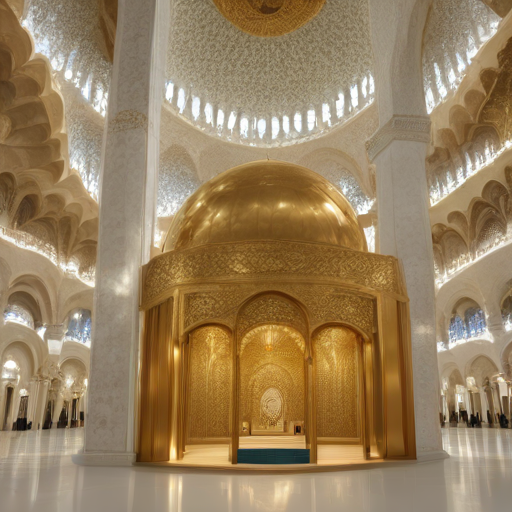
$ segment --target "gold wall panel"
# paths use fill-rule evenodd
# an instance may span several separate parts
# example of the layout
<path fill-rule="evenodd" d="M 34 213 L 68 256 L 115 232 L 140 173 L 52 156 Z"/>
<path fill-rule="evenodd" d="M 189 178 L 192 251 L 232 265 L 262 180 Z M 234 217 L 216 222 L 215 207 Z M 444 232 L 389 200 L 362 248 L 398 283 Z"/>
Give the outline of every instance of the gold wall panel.
<path fill-rule="evenodd" d="M 292 277 L 295 282 L 302 280 L 313 281 L 326 280 L 362 286 L 366 288 L 400 294 L 404 292 L 396 259 L 392 257 L 356 251 L 330 245 L 282 241 L 256 241 L 219 244 L 165 253 L 151 260 L 144 268 L 144 279 L 142 307 L 146 309 L 172 295 L 173 288 L 182 284 L 202 283 L 230 280 L 252 279 L 260 283 L 265 280 L 272 282 L 281 281 L 287 277 Z"/>
<path fill-rule="evenodd" d="M 167 461 L 169 456 L 171 415 L 171 400 L 174 390 L 174 362 L 172 358 L 172 351 L 168 349 L 172 343 L 172 323 L 174 302 L 172 298 L 145 312 L 143 331 L 143 342 L 141 352 L 141 365 L 144 370 L 141 375 L 140 384 L 140 404 L 139 415 L 144 420 L 140 422 L 139 435 L 138 460 L 144 462 Z"/>
<path fill-rule="evenodd" d="M 229 438 L 229 426 L 231 406 L 232 358 L 230 337 L 226 330 L 217 326 L 206 326 L 194 330 L 189 336 L 190 350 L 189 377 L 187 399 L 188 414 L 187 427 L 187 439 L 192 440 L 215 438 Z"/>
<path fill-rule="evenodd" d="M 318 14 L 324 5 L 325 0 L 213 0 L 216 6 L 221 14 L 239 29 L 254 36 L 266 37 L 279 36 L 292 32 L 306 24 Z"/>
<path fill-rule="evenodd" d="M 358 381 L 359 377 L 358 364 L 358 338 L 356 333 L 350 329 L 342 327 L 330 327 L 322 330 L 315 338 L 313 343 L 315 372 L 315 384 L 317 419 L 317 437 L 359 438 L 359 404 Z"/>
<path fill-rule="evenodd" d="M 267 339 L 266 334 L 270 325 L 256 327 L 247 333 L 241 342 L 243 349 L 240 355 L 240 415 L 239 422 L 250 422 L 254 429 L 264 425 L 259 425 L 262 398 L 269 389 L 274 388 L 281 394 L 283 401 L 283 411 L 284 427 L 287 431 L 289 421 L 304 421 L 305 395 L 305 385 L 304 340 L 298 332 L 289 327 L 274 325 L 273 329 L 276 334 L 272 350 L 266 350 Z"/>

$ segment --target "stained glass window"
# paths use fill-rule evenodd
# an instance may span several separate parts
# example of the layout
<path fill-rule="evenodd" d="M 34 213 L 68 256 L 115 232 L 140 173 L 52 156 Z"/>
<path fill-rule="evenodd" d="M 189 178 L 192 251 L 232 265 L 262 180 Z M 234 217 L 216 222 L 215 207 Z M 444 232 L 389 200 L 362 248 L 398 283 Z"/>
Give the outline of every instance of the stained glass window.
<path fill-rule="evenodd" d="M 502 317 L 503 321 L 506 331 L 512 330 L 512 295 L 509 295 L 503 302 L 501 310 Z"/>
<path fill-rule="evenodd" d="M 466 339 L 467 335 L 466 327 L 460 316 L 457 315 L 452 318 L 450 322 L 449 333 L 450 342 L 453 343 L 459 340 Z"/>
<path fill-rule="evenodd" d="M 91 314 L 90 310 L 84 309 L 75 309 L 70 313 L 69 318 L 68 329 L 65 336 L 65 340 L 73 340 L 85 344 L 91 342 L 91 329 L 92 325 L 91 318 Z"/>
<path fill-rule="evenodd" d="M 26 326 L 34 330 L 34 320 L 31 313 L 26 309 L 19 305 L 15 304 L 9 304 L 4 311 L 4 322 L 13 322 L 21 324 Z"/>
<path fill-rule="evenodd" d="M 453 316 L 450 322 L 449 333 L 450 342 L 454 343 L 458 341 L 477 337 L 485 333 L 487 329 L 485 315 L 482 309 L 478 307 L 469 307 L 464 314 L 464 320 L 457 314 Z"/>
<path fill-rule="evenodd" d="M 465 313 L 465 319 L 467 336 L 471 338 L 480 335 L 486 331 L 486 324 L 485 315 L 481 308 L 469 308 Z"/>

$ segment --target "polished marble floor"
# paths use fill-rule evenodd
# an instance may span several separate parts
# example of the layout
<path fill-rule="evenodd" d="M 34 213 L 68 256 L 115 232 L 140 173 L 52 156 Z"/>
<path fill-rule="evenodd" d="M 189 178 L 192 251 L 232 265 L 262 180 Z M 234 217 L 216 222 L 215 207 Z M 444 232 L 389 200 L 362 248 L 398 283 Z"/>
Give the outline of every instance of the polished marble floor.
<path fill-rule="evenodd" d="M 83 429 L 13 433 L 0 432 L 0 512 L 50 511 L 55 512 L 158 512 L 168 510 L 178 512 L 259 512 L 310 511 L 319 512 L 344 511 L 443 512 L 512 511 L 512 430 L 490 429 L 443 429 L 444 447 L 451 457 L 442 461 L 393 468 L 295 475 L 268 475 L 178 472 L 143 467 L 129 468 L 79 467 L 72 464 L 71 457 L 83 444 Z"/>

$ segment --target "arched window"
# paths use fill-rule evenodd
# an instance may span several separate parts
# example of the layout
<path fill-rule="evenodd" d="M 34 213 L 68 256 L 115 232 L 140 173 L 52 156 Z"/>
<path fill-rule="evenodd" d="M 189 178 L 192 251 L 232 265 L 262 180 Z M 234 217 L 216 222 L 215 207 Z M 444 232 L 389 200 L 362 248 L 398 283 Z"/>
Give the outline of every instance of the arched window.
<path fill-rule="evenodd" d="M 2 370 L 1 375 L 2 379 L 9 380 L 14 380 L 18 379 L 20 371 L 20 367 L 18 363 L 12 358 L 8 358 L 3 364 L 1 370 Z"/>
<path fill-rule="evenodd" d="M 487 329 L 485 313 L 479 305 L 473 300 L 467 297 L 458 301 L 452 311 L 452 315 L 449 328 L 449 339 L 452 344 L 457 342 L 466 341 L 470 339 L 480 337 L 486 333 Z"/>
<path fill-rule="evenodd" d="M 510 292 L 509 295 L 503 300 L 501 308 L 501 312 L 503 321 L 506 331 L 512 331 L 512 295 Z"/>
<path fill-rule="evenodd" d="M 91 340 L 91 328 L 92 324 L 91 319 L 91 314 L 90 310 L 77 308 L 79 309 L 72 310 L 69 316 L 68 327 L 65 337 L 66 340 L 71 340 L 86 344 L 90 344 Z"/>
<path fill-rule="evenodd" d="M 18 304 L 8 304 L 4 312 L 4 322 L 13 322 L 21 324 L 26 326 L 34 330 L 34 319 L 30 311 Z"/>
<path fill-rule="evenodd" d="M 460 316 L 456 315 L 451 318 L 449 330 L 449 334 L 450 342 L 454 343 L 460 340 L 467 338 L 467 333 L 465 325 Z"/>
<path fill-rule="evenodd" d="M 486 324 L 485 315 L 481 308 L 470 308 L 466 310 L 465 315 L 466 332 L 467 332 L 469 338 L 477 337 L 482 334 L 486 331 Z"/>

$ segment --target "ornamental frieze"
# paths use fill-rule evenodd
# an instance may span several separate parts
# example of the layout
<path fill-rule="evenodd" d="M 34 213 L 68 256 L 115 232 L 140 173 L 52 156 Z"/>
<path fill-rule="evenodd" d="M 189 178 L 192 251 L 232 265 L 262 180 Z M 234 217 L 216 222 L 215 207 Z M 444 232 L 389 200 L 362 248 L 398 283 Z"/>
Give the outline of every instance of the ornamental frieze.
<path fill-rule="evenodd" d="M 397 261 L 394 257 L 361 252 L 328 245 L 293 242 L 275 241 L 273 242 L 246 242 L 204 246 L 186 250 L 165 253 L 149 262 L 145 269 L 143 296 L 142 305 L 144 309 L 164 299 L 174 287 L 186 284 L 216 282 L 240 278 L 261 280 L 282 279 L 288 276 L 296 280 L 323 279 L 361 286 L 373 290 L 402 294 Z"/>

